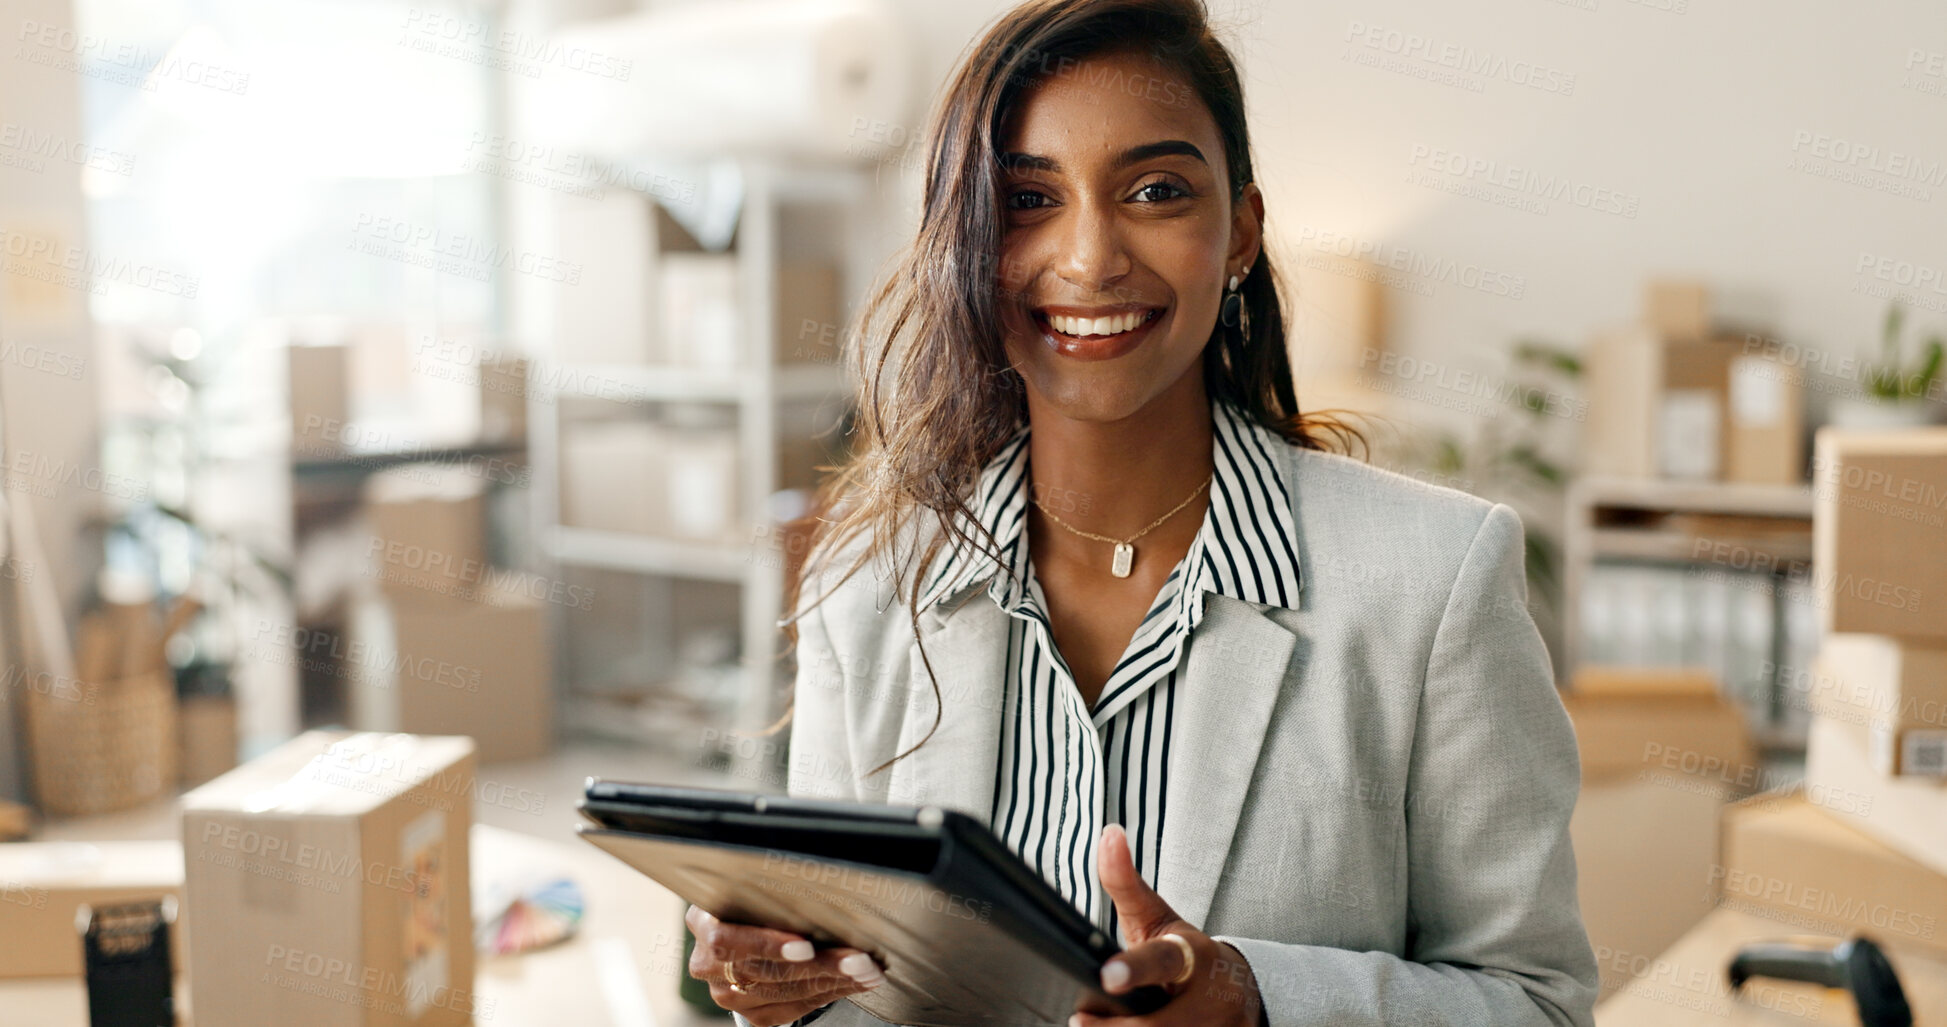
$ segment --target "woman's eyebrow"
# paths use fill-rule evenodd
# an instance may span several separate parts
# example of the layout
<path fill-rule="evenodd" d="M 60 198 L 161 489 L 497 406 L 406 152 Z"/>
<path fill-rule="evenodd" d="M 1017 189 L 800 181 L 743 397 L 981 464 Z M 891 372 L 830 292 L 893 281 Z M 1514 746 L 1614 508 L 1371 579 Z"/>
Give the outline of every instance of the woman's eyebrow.
<path fill-rule="evenodd" d="M 1127 149 L 1118 154 L 1111 163 L 1111 170 L 1119 170 L 1133 164 L 1158 157 L 1174 155 L 1189 156 L 1208 166 L 1208 162 L 1198 147 L 1188 141 L 1173 139 L 1142 144 Z M 1006 152 L 1000 158 L 1003 167 L 1011 171 L 1042 171 L 1060 174 L 1061 164 L 1053 157 L 1015 152 Z"/>

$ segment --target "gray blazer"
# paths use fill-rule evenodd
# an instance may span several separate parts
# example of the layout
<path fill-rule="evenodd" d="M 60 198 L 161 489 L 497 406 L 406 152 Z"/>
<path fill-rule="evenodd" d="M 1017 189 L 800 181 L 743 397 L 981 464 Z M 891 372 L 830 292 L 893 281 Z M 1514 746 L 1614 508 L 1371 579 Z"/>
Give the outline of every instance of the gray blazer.
<path fill-rule="evenodd" d="M 1328 454 L 1286 447 L 1286 481 L 1298 534 L 1303 591 L 1295 611 L 1208 594 L 1205 615 L 1188 645 L 1170 773 L 1171 795 L 1198 797 L 1172 809 L 1154 886 L 1184 919 L 1235 945 L 1252 965 L 1272 1026 L 1385 1024 L 1592 1024 L 1598 970 L 1578 910 L 1569 822 L 1580 784 L 1577 747 L 1527 604 L 1522 523 L 1510 508 Z M 904 599 L 894 599 L 890 575 L 869 565 L 801 617 L 788 790 L 794 795 L 949 806 L 988 820 L 998 751 L 1007 616 L 983 595 L 984 580 L 922 612 L 917 629 L 942 690 L 944 714 L 936 734 L 914 753 L 869 779 L 861 775 L 919 739 L 933 722 L 934 700 Z M 818 1016 L 819 1027 L 863 1027 L 882 1023 L 846 1001 Z M 842 552 L 803 595 L 819 596 L 852 558 Z"/>

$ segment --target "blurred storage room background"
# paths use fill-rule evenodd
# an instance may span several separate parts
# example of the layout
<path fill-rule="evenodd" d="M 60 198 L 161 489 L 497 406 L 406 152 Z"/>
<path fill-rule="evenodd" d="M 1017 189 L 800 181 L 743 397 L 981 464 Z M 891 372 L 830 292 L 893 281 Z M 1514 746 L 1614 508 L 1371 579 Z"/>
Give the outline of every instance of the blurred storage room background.
<path fill-rule="evenodd" d="M 839 340 L 870 286 L 916 225 L 926 113 L 949 70 L 1006 0 L 411 0 L 11 0 L 0 30 L 0 839 L 0 915 L 0 949 L 0 999 L 45 1002 L 47 1023 L 83 1022 L 73 906 L 106 895 L 175 894 L 185 925 L 228 915 L 219 894 L 198 905 L 193 817 L 236 796 L 192 790 L 249 761 L 398 733 L 471 737 L 458 830 L 460 906 L 498 925 L 527 866 L 554 867 L 587 894 L 588 919 L 543 972 L 490 944 L 445 966 L 514 1023 L 580 1002 L 578 1023 L 680 1022 L 681 909 L 648 883 L 573 849 L 574 801 L 586 774 L 783 791 L 788 731 L 771 731 L 795 670 L 776 625 L 817 469 L 844 457 L 849 408 Z M 1936 1011 L 1947 981 L 1947 559 L 1947 7 L 1679 0 L 1361 4 L 1210 0 L 1244 72 L 1271 247 L 1286 275 L 1300 403 L 1362 414 L 1375 463 L 1514 505 L 1528 522 L 1530 599 L 1581 742 L 1585 790 L 1574 823 L 1585 917 L 1604 969 L 1604 1023 L 1851 1020 L 1849 1000 L 1778 983 L 1756 996 L 1661 977 L 1671 966 L 1720 968 L 1735 944 L 1772 934 L 1873 935 Z M 1318 587 L 1359 587 L 1365 568 L 1326 566 Z M 372 811 L 417 785 L 377 781 Z"/>

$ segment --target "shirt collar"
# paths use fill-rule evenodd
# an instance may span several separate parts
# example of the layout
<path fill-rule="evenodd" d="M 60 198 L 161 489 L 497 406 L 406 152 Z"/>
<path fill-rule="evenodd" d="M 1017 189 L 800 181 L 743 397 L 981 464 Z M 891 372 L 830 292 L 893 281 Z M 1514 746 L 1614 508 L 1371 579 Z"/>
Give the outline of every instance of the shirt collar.
<path fill-rule="evenodd" d="M 1296 529 L 1281 451 L 1290 444 L 1228 403 L 1212 400 L 1214 472 L 1205 520 L 1190 553 L 1188 595 L 1213 592 L 1262 605 L 1298 609 L 1301 585 Z M 987 535 L 961 520 L 976 546 L 947 544 L 944 557 L 922 594 L 921 610 L 986 578 L 996 578 L 989 592 L 1005 610 L 1021 601 L 1028 555 L 1025 528 L 1029 486 L 1027 476 L 1029 426 L 1023 423 L 981 471 L 969 508 L 973 520 L 986 528 Z M 990 534 L 1001 562 L 983 550 Z"/>

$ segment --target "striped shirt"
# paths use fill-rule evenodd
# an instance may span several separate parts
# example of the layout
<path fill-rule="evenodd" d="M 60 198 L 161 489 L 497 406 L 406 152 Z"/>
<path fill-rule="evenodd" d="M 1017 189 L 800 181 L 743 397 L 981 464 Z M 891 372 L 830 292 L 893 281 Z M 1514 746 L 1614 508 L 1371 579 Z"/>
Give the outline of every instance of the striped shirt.
<path fill-rule="evenodd" d="M 1120 936 L 1114 910 L 1099 882 L 1096 847 L 1102 826 L 1119 822 L 1129 834 L 1136 869 L 1155 888 L 1169 803 L 1167 774 L 1182 663 L 1203 613 L 1205 592 L 1295 609 L 1299 598 L 1299 568 L 1290 503 L 1282 476 L 1281 449 L 1289 443 L 1222 402 L 1212 401 L 1214 474 L 1204 522 L 1187 553 L 1172 570 L 1091 708 L 1085 702 L 1054 642 L 1043 595 L 1033 570 L 1025 528 L 1029 499 L 1028 428 L 1024 425 L 985 466 L 969 510 L 990 533 L 1009 573 L 995 574 L 995 558 L 968 546 L 952 549 L 922 596 L 922 609 L 992 573 L 987 595 L 1011 617 L 991 827 L 998 836 L 1104 932 Z"/>

